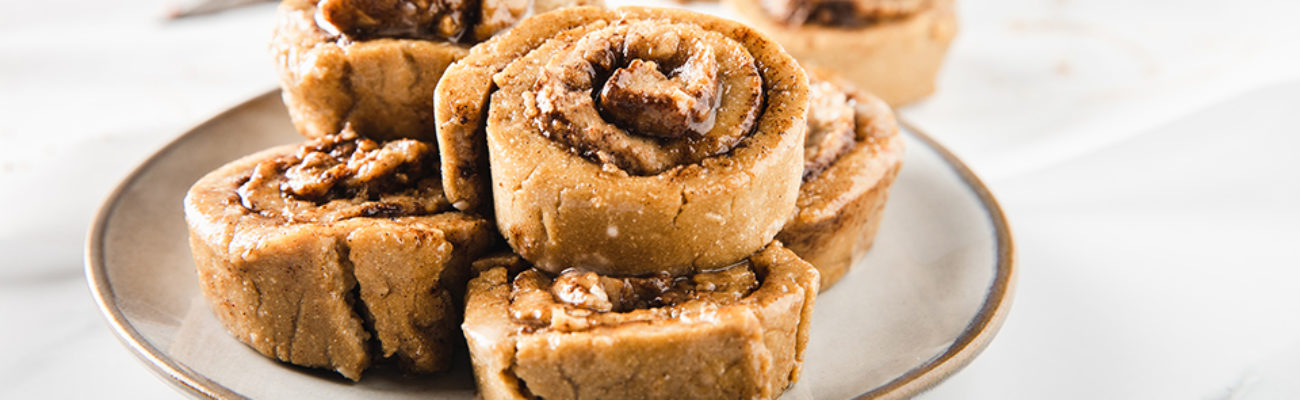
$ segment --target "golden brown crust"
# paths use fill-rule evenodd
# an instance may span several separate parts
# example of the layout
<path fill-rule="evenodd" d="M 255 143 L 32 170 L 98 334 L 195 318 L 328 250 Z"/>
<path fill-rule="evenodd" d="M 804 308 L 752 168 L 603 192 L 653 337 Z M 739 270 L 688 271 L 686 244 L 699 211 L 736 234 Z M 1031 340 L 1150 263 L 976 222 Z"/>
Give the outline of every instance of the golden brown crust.
<path fill-rule="evenodd" d="M 746 22 L 767 33 L 783 45 L 785 49 L 802 62 L 835 71 L 841 76 L 895 106 L 903 105 L 922 99 L 934 91 L 935 80 L 949 45 L 957 32 L 957 22 L 953 0 L 929 0 L 916 4 L 920 8 L 901 7 L 889 18 L 878 19 L 861 26 L 828 26 L 813 24 L 789 24 L 773 16 L 758 0 L 726 0 L 727 4 L 737 11 Z M 872 12 L 892 10 L 893 5 L 875 0 L 865 0 L 864 5 L 890 6 Z"/>
<path fill-rule="evenodd" d="M 490 153 L 496 216 L 504 234 L 515 250 L 542 269 L 555 272 L 570 265 L 611 275 L 640 275 L 661 272 L 681 274 L 725 266 L 765 245 L 790 215 L 799 182 L 807 89 L 804 72 L 774 43 L 756 31 L 730 21 L 684 11 L 632 7 L 615 10 L 577 8 L 535 16 L 472 51 L 470 56 L 451 67 L 438 91 L 439 144 L 443 154 L 444 183 L 450 200 L 469 206 L 485 200 L 484 150 Z M 640 175 L 603 160 L 599 152 L 582 153 L 547 137 L 553 132 L 539 127 L 518 100 L 535 87 L 549 55 L 562 53 L 563 46 L 650 21 L 669 29 L 697 32 L 692 35 L 737 43 L 760 72 L 764 106 L 752 129 L 732 150 L 684 164 L 672 164 L 660 172 Z M 742 124 L 718 122 L 718 129 L 729 130 Z M 719 63 L 740 58 L 718 55 Z"/>
<path fill-rule="evenodd" d="M 813 85 L 832 85 L 845 94 L 854 113 L 854 145 L 823 170 L 804 183 L 800 190 L 797 212 L 777 237 L 790 249 L 818 268 L 821 273 L 821 288 L 826 289 L 833 285 L 872 244 L 879 226 L 890 187 L 900 168 L 904 146 L 893 112 L 883 101 L 835 77 L 829 71 L 812 68 L 808 70 Z"/>
<path fill-rule="evenodd" d="M 519 303 L 524 297 L 541 297 L 553 305 L 563 302 L 552 299 L 544 273 L 533 269 L 514 276 L 507 267 L 489 268 L 470 283 L 464 327 L 482 397 L 486 399 L 549 398 L 774 398 L 798 379 L 818 283 L 816 270 L 776 242 L 748 258 L 740 271 L 720 271 L 744 282 L 744 271 L 752 271 L 762 283 L 739 299 L 716 301 L 717 297 L 703 296 L 672 305 L 623 311 L 598 312 L 570 305 L 549 308 L 552 322 L 538 326 L 531 322 L 538 309 Z M 732 293 L 732 288 L 722 288 L 716 293 Z M 519 279 L 533 279 L 531 284 L 520 284 Z M 711 291 L 698 285 L 694 290 Z"/>
<path fill-rule="evenodd" d="M 344 204 L 338 214 L 313 212 L 297 206 L 265 208 L 247 199 L 279 196 L 301 206 L 291 193 L 257 194 L 271 186 L 246 187 L 255 173 L 275 174 L 278 167 L 293 167 L 282 162 L 304 153 L 302 146 L 289 145 L 268 150 L 227 164 L 199 180 L 186 195 L 185 208 L 194 258 L 205 297 L 223 324 L 235 337 L 267 356 L 298 365 L 333 369 L 355 381 L 374 358 L 393 357 L 417 373 L 445 369 L 450 358 L 459 313 L 457 304 L 467 277 L 469 259 L 485 251 L 495 239 L 490 224 L 482 219 L 449 210 L 445 199 L 425 203 L 443 205 L 433 210 L 414 210 L 376 217 L 349 214 L 350 209 L 391 208 L 384 204 L 404 204 L 408 201 L 378 194 L 375 199 L 332 199 L 323 204 Z M 371 354 L 370 339 L 378 340 L 382 353 Z M 353 308 L 363 302 L 366 306 L 364 316 Z M 366 169 L 386 164 L 377 160 Z"/>
<path fill-rule="evenodd" d="M 359 379 L 361 372 L 371 364 L 371 356 L 367 350 L 370 335 L 347 299 L 356 284 L 346 263 L 341 261 L 333 238 L 318 238 L 309 234 L 286 234 L 281 236 L 291 239 L 265 243 L 256 257 L 245 259 L 234 258 L 220 243 L 210 242 L 199 230 L 191 228 L 190 241 L 202 291 L 217 317 L 231 334 L 264 355 L 298 365 L 332 369 L 351 379 Z M 301 268 L 285 268 L 303 260 L 311 260 Z"/>

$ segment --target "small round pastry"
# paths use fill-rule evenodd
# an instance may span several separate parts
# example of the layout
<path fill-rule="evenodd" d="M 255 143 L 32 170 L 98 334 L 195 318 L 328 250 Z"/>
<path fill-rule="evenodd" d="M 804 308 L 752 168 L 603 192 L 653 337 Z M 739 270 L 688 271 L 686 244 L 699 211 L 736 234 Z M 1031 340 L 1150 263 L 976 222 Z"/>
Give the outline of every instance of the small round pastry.
<path fill-rule="evenodd" d="M 644 277 L 613 277 L 569 269 L 557 276 L 534 268 L 515 255 L 489 257 L 474 263 L 474 270 L 483 272 L 470 281 L 463 330 L 469 346 L 480 396 L 486 400 L 534 398 L 559 399 L 606 398 L 668 399 L 774 398 L 799 379 L 818 283 L 817 270 L 775 242 L 727 269 L 677 277 L 661 274 Z"/>
<path fill-rule="evenodd" d="M 793 55 L 802 62 L 830 69 L 895 106 L 911 103 L 932 94 L 940 66 L 957 29 L 953 0 L 726 0 L 746 21 L 775 38 Z"/>
<path fill-rule="evenodd" d="M 283 98 L 297 131 L 310 138 L 328 135 L 349 127 L 364 137 L 380 140 L 404 138 L 434 141 L 433 91 L 445 68 L 468 53 L 468 48 L 515 24 L 531 9 L 529 0 L 438 1 L 388 0 L 285 0 L 280 3 L 275 34 L 271 44 L 279 72 Z M 532 12 L 578 4 L 599 4 L 599 0 L 540 0 L 532 6 Z"/>
<path fill-rule="evenodd" d="M 498 228 L 516 251 L 538 268 L 554 273 L 573 267 L 609 275 L 684 274 L 727 266 L 766 245 L 791 215 L 800 182 L 808 85 L 802 68 L 775 43 L 757 31 L 728 20 L 682 10 L 630 7 L 617 9 L 572 8 L 528 18 L 513 29 L 472 50 L 469 56 L 449 68 L 437 90 L 437 114 L 445 184 L 450 200 L 471 206 L 486 196 L 483 160 L 489 159 Z"/>
<path fill-rule="evenodd" d="M 823 70 L 809 68 L 811 101 L 805 150 L 804 180 L 797 203 L 798 211 L 777 236 L 780 241 L 819 270 L 822 290 L 830 287 L 845 274 L 854 261 L 862 256 L 872 245 L 882 217 L 889 190 L 901 166 L 904 143 L 898 132 L 898 124 L 890 107 L 878 98 Z"/>
<path fill-rule="evenodd" d="M 378 143 L 347 133 L 293 145 L 273 148 L 227 164 L 200 179 L 189 191 L 184 202 L 191 246 L 202 291 L 219 320 L 233 336 L 267 356 L 301 366 L 332 369 L 353 380 L 377 357 L 394 358 L 412 372 L 445 370 L 458 340 L 456 328 L 469 264 L 497 240 L 487 220 L 454 211 L 441 194 L 434 144 L 410 140 Z"/>

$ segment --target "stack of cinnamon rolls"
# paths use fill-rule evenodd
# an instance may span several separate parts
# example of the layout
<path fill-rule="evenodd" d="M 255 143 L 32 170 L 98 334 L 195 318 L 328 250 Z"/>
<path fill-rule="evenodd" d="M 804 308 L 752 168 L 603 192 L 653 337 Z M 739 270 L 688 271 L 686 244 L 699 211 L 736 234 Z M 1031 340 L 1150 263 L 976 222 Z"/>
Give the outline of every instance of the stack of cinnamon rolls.
<path fill-rule="evenodd" d="M 291 118 L 307 142 L 265 150 L 228 164 L 197 181 L 184 200 L 202 291 L 229 332 L 261 353 L 297 365 L 332 369 L 355 381 L 374 362 L 394 363 L 412 372 L 444 371 L 457 348 L 467 343 L 482 398 L 775 398 L 798 379 L 817 292 L 834 284 L 871 243 L 891 184 L 901 163 L 902 142 L 889 105 L 822 70 L 806 70 L 769 36 L 735 22 L 678 9 L 564 7 L 506 0 L 473 2 L 285 0 L 274 45 Z"/>

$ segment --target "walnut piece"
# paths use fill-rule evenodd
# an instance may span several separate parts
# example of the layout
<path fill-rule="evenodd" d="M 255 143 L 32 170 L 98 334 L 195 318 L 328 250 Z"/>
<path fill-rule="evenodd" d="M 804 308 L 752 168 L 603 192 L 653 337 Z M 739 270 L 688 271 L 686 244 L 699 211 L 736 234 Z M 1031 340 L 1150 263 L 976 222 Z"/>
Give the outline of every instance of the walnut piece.
<path fill-rule="evenodd" d="M 739 44 L 693 27 L 679 24 L 663 25 L 646 22 L 634 22 L 593 31 L 559 49 L 554 57 L 544 63 L 532 91 L 524 93 L 525 115 L 535 120 L 544 135 L 567 144 L 583 157 L 639 175 L 649 175 L 729 151 L 752 130 L 762 101 L 762 83 L 752 57 L 737 48 Z M 720 118 L 719 111 L 725 109 L 729 113 Z M 719 118 L 732 122 L 719 125 Z M 723 100 L 730 95 L 730 104 Z"/>
<path fill-rule="evenodd" d="M 432 214 L 446 209 L 449 205 L 441 193 L 436 148 L 430 143 L 407 139 L 380 143 L 359 137 L 349 129 L 342 133 L 313 140 L 297 146 L 296 151 L 259 162 L 236 191 L 245 209 L 267 216 L 274 215 L 296 221 L 316 221 L 341 220 L 353 217 L 390 217 Z"/>

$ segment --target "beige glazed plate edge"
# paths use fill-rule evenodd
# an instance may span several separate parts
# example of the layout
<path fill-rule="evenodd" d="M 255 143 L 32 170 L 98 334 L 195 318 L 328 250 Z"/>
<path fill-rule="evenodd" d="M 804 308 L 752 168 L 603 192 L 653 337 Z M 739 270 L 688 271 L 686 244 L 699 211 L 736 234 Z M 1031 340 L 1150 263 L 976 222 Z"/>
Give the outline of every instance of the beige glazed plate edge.
<path fill-rule="evenodd" d="M 958 371 L 969 363 L 986 348 L 1000 329 L 1011 306 L 1017 274 L 1014 246 L 1009 224 L 999 203 L 985 184 L 968 166 L 949 150 L 911 123 L 900 118 L 900 123 L 916 138 L 940 155 L 976 195 L 987 213 L 994 230 L 996 242 L 996 266 L 995 275 L 987 297 L 976 315 L 950 347 L 934 358 L 887 383 L 857 397 L 859 399 L 896 399 L 909 398 L 927 390 Z"/>
<path fill-rule="evenodd" d="M 987 187 L 960 159 L 933 139 L 909 123 L 902 121 L 909 134 L 940 155 L 975 195 L 987 213 L 996 241 L 996 268 L 992 284 L 978 312 L 952 344 L 940 354 L 900 376 L 858 397 L 865 399 L 891 399 L 911 397 L 924 391 L 961 369 L 983 350 L 997 333 L 1010 308 L 1016 276 L 1014 246 L 1008 223 L 1000 206 Z M 85 266 L 90 292 L 117 338 L 148 366 L 150 370 L 175 387 L 196 398 L 213 399 L 241 399 L 245 397 L 181 364 L 148 342 L 123 314 L 117 303 L 104 263 L 104 238 L 107 225 L 123 192 L 161 157 L 187 138 L 206 127 L 252 107 L 272 96 L 279 97 L 279 90 L 272 90 L 237 105 L 190 129 L 155 152 L 122 180 L 101 205 L 86 237 Z"/>

